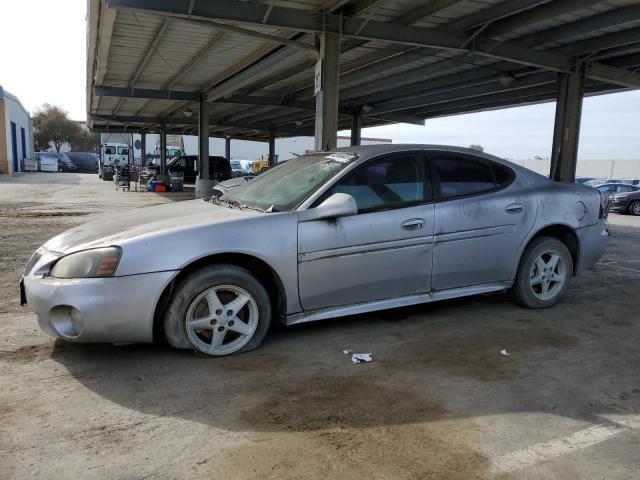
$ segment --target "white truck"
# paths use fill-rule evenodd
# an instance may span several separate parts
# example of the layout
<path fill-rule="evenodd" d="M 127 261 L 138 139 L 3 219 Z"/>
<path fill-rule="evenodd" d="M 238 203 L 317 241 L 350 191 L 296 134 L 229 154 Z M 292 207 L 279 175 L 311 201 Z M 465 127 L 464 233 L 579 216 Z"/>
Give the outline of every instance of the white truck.
<path fill-rule="evenodd" d="M 121 143 L 105 143 L 101 145 L 101 151 L 99 169 L 99 177 L 106 181 L 107 180 L 113 180 L 113 176 L 115 171 L 115 167 L 121 165 L 129 164 L 129 145 Z"/>

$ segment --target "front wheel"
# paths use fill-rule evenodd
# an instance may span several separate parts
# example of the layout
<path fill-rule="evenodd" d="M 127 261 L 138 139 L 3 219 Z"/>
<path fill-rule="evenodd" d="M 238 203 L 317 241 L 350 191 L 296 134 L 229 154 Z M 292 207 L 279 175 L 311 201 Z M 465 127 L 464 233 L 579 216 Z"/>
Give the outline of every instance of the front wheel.
<path fill-rule="evenodd" d="M 529 308 L 547 308 L 555 305 L 565 296 L 573 270 L 573 261 L 567 246 L 561 241 L 552 237 L 540 237 L 532 242 L 526 249 L 521 259 L 513 289 L 516 299 L 520 304 Z"/>
<path fill-rule="evenodd" d="M 257 348 L 263 341 L 268 331 L 271 320 L 271 306 L 269 296 L 263 285 L 247 270 L 237 266 L 221 264 L 205 267 L 192 273 L 179 284 L 165 316 L 164 327 L 166 338 L 171 345 L 177 348 L 193 348 L 205 354 L 213 356 L 221 356 L 248 351 Z"/>

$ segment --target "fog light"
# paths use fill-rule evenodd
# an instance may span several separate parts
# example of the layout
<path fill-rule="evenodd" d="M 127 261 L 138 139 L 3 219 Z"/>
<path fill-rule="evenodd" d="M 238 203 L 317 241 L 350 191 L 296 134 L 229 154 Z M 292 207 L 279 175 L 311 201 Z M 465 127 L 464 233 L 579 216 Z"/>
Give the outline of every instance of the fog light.
<path fill-rule="evenodd" d="M 53 328 L 62 338 L 74 338 L 80 335 L 83 327 L 80 312 L 73 307 L 65 305 L 59 305 L 50 310 L 50 317 Z"/>

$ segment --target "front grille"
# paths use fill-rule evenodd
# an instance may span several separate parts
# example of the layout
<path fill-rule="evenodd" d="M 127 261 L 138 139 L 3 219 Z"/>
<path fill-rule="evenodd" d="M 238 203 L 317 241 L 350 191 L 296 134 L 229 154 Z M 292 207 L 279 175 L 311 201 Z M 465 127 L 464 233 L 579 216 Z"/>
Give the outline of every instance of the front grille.
<path fill-rule="evenodd" d="M 40 259 L 41 258 L 41 254 L 37 252 L 35 252 L 29 260 L 26 266 L 25 271 L 25 276 L 29 275 L 36 264 Z"/>

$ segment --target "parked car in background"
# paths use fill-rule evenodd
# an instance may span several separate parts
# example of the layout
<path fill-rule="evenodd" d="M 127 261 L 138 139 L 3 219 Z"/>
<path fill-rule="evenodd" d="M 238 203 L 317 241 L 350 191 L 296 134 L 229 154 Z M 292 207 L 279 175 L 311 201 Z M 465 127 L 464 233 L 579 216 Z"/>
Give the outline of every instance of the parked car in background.
<path fill-rule="evenodd" d="M 59 172 L 76 173 L 77 171 L 77 166 L 71 161 L 70 157 L 66 154 L 54 154 L 58 159 Z"/>
<path fill-rule="evenodd" d="M 239 160 L 235 160 L 231 159 L 230 162 L 231 167 L 233 176 L 236 177 L 247 175 L 248 173 L 242 166 L 241 162 Z"/>
<path fill-rule="evenodd" d="M 77 167 L 77 172 L 82 173 L 98 173 L 99 165 L 99 157 L 97 154 L 85 152 L 67 152 L 66 156 L 67 155 L 70 159 Z"/>
<path fill-rule="evenodd" d="M 58 160 L 58 171 L 60 172 L 77 173 L 77 166 L 71 160 L 69 156 L 65 153 L 54 153 L 50 155 L 55 156 Z"/>
<path fill-rule="evenodd" d="M 591 181 L 596 180 L 594 177 L 576 177 L 575 179 L 575 183 L 580 184 L 584 184 Z"/>
<path fill-rule="evenodd" d="M 605 178 L 595 178 L 592 180 L 588 180 L 582 185 L 586 185 L 590 187 L 595 187 L 599 185 L 602 185 L 606 183 L 624 183 L 623 181 L 616 178 L 611 179 Z"/>
<path fill-rule="evenodd" d="M 606 183 L 601 185 L 597 185 L 593 188 L 595 188 L 607 196 L 619 193 L 626 193 L 634 191 L 640 190 L 640 186 L 636 186 L 627 184 L 619 183 Z"/>
<path fill-rule="evenodd" d="M 611 197 L 610 208 L 611 211 L 627 214 L 631 214 L 636 216 L 640 216 L 640 188 L 633 191 L 613 194 Z"/>
<path fill-rule="evenodd" d="M 185 155 L 171 158 L 167 163 L 167 170 L 171 172 L 183 173 L 184 177 L 184 182 L 189 183 L 194 183 L 198 175 L 197 164 L 197 155 Z M 221 156 L 209 156 L 209 174 L 211 179 L 222 181 L 232 178 L 232 170 L 229 160 Z"/>
<path fill-rule="evenodd" d="M 279 165 L 219 198 L 178 202 L 138 210 L 78 226 L 46 242 L 29 260 L 21 285 L 22 297 L 36 312 L 40 326 L 46 333 L 74 342 L 151 342 L 155 332 L 163 332 L 171 345 L 219 357 L 259 347 L 274 320 L 293 324 L 465 296 L 512 289 L 519 304 L 531 308 L 548 308 L 558 303 L 566 295 L 571 278 L 593 265 L 604 252 L 608 237 L 604 196 L 595 189 L 581 185 L 557 183 L 523 167 L 476 150 L 457 147 L 389 144 L 353 147 L 305 155 Z"/>

